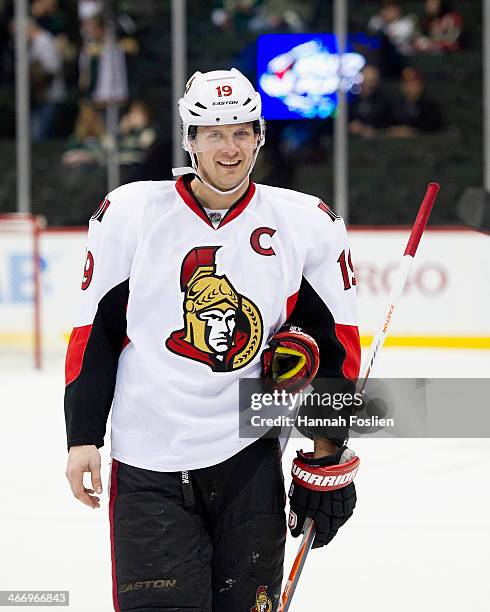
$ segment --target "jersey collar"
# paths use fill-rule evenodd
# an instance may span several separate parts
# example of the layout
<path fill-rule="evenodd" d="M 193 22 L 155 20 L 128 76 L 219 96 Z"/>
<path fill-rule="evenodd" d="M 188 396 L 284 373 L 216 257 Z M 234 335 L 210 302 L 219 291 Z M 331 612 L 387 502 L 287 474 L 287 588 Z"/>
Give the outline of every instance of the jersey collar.
<path fill-rule="evenodd" d="M 176 180 L 176 189 L 179 194 L 187 206 L 208 225 L 213 229 L 219 229 L 240 215 L 250 202 L 254 195 L 256 190 L 255 184 L 251 181 L 246 192 L 229 208 L 217 227 L 215 228 L 209 219 L 202 205 L 196 197 L 190 186 L 191 175 L 186 175 Z"/>

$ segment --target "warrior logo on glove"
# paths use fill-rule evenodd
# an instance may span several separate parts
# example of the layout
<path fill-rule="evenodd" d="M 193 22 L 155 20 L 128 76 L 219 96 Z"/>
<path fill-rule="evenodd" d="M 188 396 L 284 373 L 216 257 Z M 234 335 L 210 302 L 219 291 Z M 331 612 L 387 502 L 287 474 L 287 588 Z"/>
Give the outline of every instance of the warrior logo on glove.
<path fill-rule="evenodd" d="M 257 353 L 262 343 L 263 326 L 261 314 L 255 304 L 237 291 L 225 275 L 220 276 L 216 274 L 216 253 L 220 246 L 194 248 L 185 256 L 181 269 L 181 289 L 184 294 L 183 308 L 184 328 L 172 332 L 166 341 L 166 347 L 175 354 L 206 364 L 214 371 L 224 372 L 238 369 L 249 363 Z"/>
<path fill-rule="evenodd" d="M 250 612 L 272 612 L 273 607 L 272 606 L 272 601 L 268 596 L 266 591 L 267 587 L 261 586 L 257 589 L 256 598 L 256 602 L 255 607 L 251 608 Z"/>
<path fill-rule="evenodd" d="M 305 453 L 298 451 L 297 456 L 293 461 L 291 486 L 289 491 L 290 507 L 290 513 L 288 523 L 293 537 L 298 537 L 303 531 L 304 524 L 307 517 L 312 518 L 315 524 L 316 532 L 313 548 L 317 548 L 328 544 L 335 536 L 339 528 L 352 516 L 357 500 L 355 488 L 353 480 L 359 468 L 360 460 L 351 449 L 341 446 L 334 455 L 330 455 L 320 458 L 314 458 L 313 453 Z"/>

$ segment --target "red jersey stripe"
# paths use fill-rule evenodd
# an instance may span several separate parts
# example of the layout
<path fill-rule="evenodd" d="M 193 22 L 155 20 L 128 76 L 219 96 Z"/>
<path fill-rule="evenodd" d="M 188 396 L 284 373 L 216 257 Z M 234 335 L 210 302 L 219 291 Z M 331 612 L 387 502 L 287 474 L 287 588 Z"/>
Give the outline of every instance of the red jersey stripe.
<path fill-rule="evenodd" d="M 183 180 L 183 177 L 179 177 L 175 185 L 177 191 L 187 206 L 213 229 L 219 229 L 235 218 L 239 216 L 251 201 L 256 191 L 256 185 L 251 181 L 247 190 L 243 196 L 234 204 L 228 209 L 217 228 L 215 228 L 209 219 L 201 205 L 196 201 L 195 197 Z"/>
<path fill-rule="evenodd" d="M 243 198 L 233 205 L 225 215 L 220 223 L 219 228 L 223 227 L 223 226 L 240 215 L 251 201 L 256 191 L 256 185 L 251 181 L 249 187 Z"/>
<path fill-rule="evenodd" d="M 175 185 L 177 191 L 187 206 L 197 215 L 209 226 L 213 227 L 212 223 L 208 218 L 205 212 L 198 204 L 183 182 L 183 178 L 179 177 Z"/>
<path fill-rule="evenodd" d="M 65 385 L 67 385 L 74 381 L 80 375 L 85 351 L 92 328 L 92 324 L 73 328 L 70 338 L 65 361 Z"/>
<path fill-rule="evenodd" d="M 296 305 L 296 303 L 298 299 L 299 291 L 297 291 L 297 292 L 289 296 L 288 297 L 286 303 L 286 320 L 288 320 Z"/>
<path fill-rule="evenodd" d="M 342 368 L 342 372 L 345 377 L 350 380 L 354 380 L 358 378 L 360 369 L 360 340 L 358 326 L 341 324 L 335 323 L 335 332 L 338 339 L 343 346 L 346 352 L 346 356 Z"/>

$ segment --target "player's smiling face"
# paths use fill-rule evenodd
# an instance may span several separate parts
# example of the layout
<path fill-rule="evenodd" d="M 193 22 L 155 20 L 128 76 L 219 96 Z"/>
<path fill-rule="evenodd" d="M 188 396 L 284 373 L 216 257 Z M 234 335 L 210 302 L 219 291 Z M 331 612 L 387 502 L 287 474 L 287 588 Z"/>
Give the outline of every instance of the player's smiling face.
<path fill-rule="evenodd" d="M 249 170 L 258 138 L 253 129 L 253 124 L 249 122 L 235 125 L 211 126 L 198 126 L 193 148 L 197 155 L 199 171 L 203 179 L 220 189 L 225 190 L 232 189 L 243 181 Z"/>

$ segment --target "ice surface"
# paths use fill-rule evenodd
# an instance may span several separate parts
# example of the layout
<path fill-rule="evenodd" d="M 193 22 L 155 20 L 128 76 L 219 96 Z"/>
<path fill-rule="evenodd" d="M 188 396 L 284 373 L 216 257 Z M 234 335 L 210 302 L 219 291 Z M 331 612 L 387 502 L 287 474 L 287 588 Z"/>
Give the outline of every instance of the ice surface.
<path fill-rule="evenodd" d="M 490 464 L 489 440 L 373 440 L 355 439 L 355 449 L 363 461 L 357 481 L 359 502 L 355 515 L 327 548 L 311 551 L 290 612 L 328 611 L 397 612 L 488 612 L 490 605 L 488 570 L 490 566 L 490 488 L 487 481 Z M 0 436 L 0 589 L 70 590 L 70 611 L 112 611 L 110 557 L 107 500 L 108 448 L 103 449 L 103 476 L 105 488 L 101 510 L 90 510 L 72 497 L 64 474 L 66 459 L 63 407 L 63 375 L 61 362 L 54 362 L 41 373 L 26 368 L 0 368 L 2 406 Z M 375 376 L 488 377 L 490 352 L 423 349 L 386 349 L 382 352 Z M 288 540 L 285 570 L 288 574 L 299 541 Z M 287 484 L 291 460 L 299 441 L 294 439 L 286 452 L 284 464 Z M 247 611 L 254 604 L 246 602 L 243 609 Z"/>

